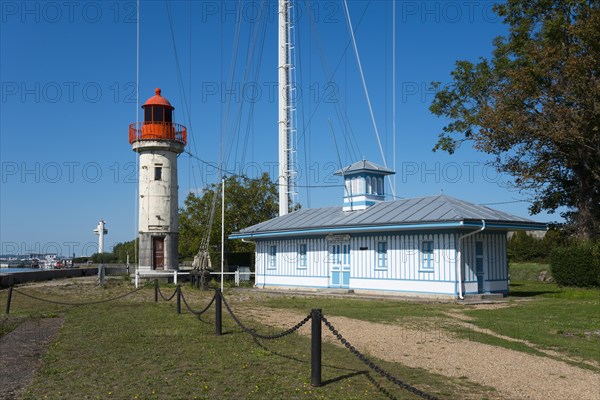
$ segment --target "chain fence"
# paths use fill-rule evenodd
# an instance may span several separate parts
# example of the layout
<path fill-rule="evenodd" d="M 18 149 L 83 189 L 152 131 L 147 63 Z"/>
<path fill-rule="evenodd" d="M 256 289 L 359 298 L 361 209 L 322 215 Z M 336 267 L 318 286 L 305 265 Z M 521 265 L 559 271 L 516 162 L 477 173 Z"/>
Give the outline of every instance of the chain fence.
<path fill-rule="evenodd" d="M 266 335 L 260 334 L 253 329 L 245 326 L 233 312 L 226 300 L 223 296 L 222 300 L 227 310 L 232 318 L 241 329 L 245 332 L 251 335 L 252 337 L 267 340 L 278 339 L 286 336 L 291 334 L 295 332 L 299 329 L 311 319 L 311 314 L 309 314 L 302 320 L 298 323 L 292 327 L 282 332 L 272 335 Z"/>
<path fill-rule="evenodd" d="M 321 331 L 320 324 L 323 323 L 340 343 L 367 366 L 392 383 L 424 399 L 431 400 L 438 400 L 438 398 L 415 387 L 394 376 L 373 362 L 353 346 L 333 325 L 319 310 L 315 309 L 302 320 L 290 328 L 279 333 L 271 335 L 262 334 L 244 324 L 232 310 L 222 293 L 217 289 L 207 305 L 200 311 L 192 310 L 179 285 L 170 297 L 163 296 L 157 281 L 155 287 L 155 295 L 159 293 L 163 300 L 168 302 L 178 295 L 178 313 L 180 313 L 179 301 L 182 300 L 189 313 L 199 316 L 207 312 L 216 300 L 216 315 L 215 322 L 217 335 L 221 335 L 221 301 L 234 321 L 241 330 L 256 339 L 270 340 L 282 338 L 296 332 L 310 320 L 313 319 L 312 335 L 313 339 L 312 350 L 313 374 L 317 373 L 313 378 L 313 385 L 320 386 L 321 380 L 320 376 L 321 366 Z M 129 292 L 107 299 L 79 303 L 50 300 L 26 293 L 15 288 L 9 292 L 9 299 L 12 291 L 38 301 L 67 306 L 82 306 L 106 303 L 124 298 L 145 289 L 143 286 Z M 390 398 L 394 398 L 388 391 L 384 392 Z M 7 305 L 7 315 L 10 307 L 10 299 Z"/>
<path fill-rule="evenodd" d="M 160 290 L 160 286 L 157 286 L 157 290 L 159 294 L 163 300 L 168 302 L 172 300 L 175 296 L 176 295 L 179 288 L 176 288 L 172 295 L 167 298 L 167 297 L 163 295 L 162 291 Z"/>
<path fill-rule="evenodd" d="M 69 302 L 57 301 L 53 300 L 45 299 L 23 292 L 13 287 L 14 292 L 24 296 L 38 301 L 45 302 L 58 305 L 73 306 L 82 306 L 99 304 L 106 303 L 120 299 L 126 297 L 139 291 L 145 288 L 141 287 L 143 288 L 138 288 L 126 293 L 112 298 L 94 301 L 77 303 Z"/>
<path fill-rule="evenodd" d="M 203 314 L 210 309 L 210 308 L 214 302 L 216 297 L 216 294 L 213 296 L 208 304 L 203 310 L 199 311 L 194 311 L 189 305 L 182 291 L 181 294 L 181 298 L 188 311 L 193 314 L 199 316 Z"/>
<path fill-rule="evenodd" d="M 370 368 L 391 382 L 416 395 L 422 398 L 430 400 L 438 400 L 438 398 L 423 391 L 395 377 L 374 363 L 347 341 L 331 323 L 327 320 L 325 316 L 321 315 L 321 319 L 325 325 L 338 340 L 354 355 Z"/>

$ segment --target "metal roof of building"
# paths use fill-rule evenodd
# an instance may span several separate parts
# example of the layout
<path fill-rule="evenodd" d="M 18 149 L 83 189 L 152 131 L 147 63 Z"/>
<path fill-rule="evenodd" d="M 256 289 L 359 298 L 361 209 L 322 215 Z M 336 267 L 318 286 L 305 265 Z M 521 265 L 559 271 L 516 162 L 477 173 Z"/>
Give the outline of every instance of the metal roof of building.
<path fill-rule="evenodd" d="M 399 230 L 410 229 L 472 226 L 476 222 L 480 227 L 483 219 L 490 228 L 510 230 L 522 229 L 533 230 L 541 230 L 546 229 L 546 224 L 537 222 L 497 210 L 444 195 L 399 200 L 379 203 L 360 211 L 343 211 L 342 207 L 333 207 L 302 209 L 246 228 L 232 235 L 231 238 L 246 238 L 258 235 L 263 236 L 302 233 L 357 231 L 375 231 L 389 229 Z"/>
<path fill-rule="evenodd" d="M 366 160 L 361 160 L 339 170 L 334 173 L 336 175 L 345 175 L 362 172 L 376 172 L 384 175 L 388 175 L 395 174 L 395 172 L 387 168 L 378 165 Z"/>

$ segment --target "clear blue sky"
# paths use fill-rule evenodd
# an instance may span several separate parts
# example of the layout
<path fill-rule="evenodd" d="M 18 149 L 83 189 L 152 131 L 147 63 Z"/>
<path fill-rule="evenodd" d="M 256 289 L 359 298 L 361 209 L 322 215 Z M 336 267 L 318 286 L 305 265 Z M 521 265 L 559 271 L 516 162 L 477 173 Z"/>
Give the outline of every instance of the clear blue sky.
<path fill-rule="evenodd" d="M 135 215 L 136 157 L 127 140 L 128 124 L 135 122 L 136 34 L 135 2 L 1 2 L 0 107 L 1 156 L 0 253 L 45 251 L 90 256 L 98 240 L 92 231 L 101 217 L 108 222 L 107 248 L 136 236 Z M 176 108 L 175 119 L 189 127 L 189 151 L 211 164 L 220 161 L 222 132 L 226 144 L 223 159 L 227 169 L 256 176 L 257 172 L 274 171 L 277 160 L 277 26 L 276 1 L 261 9 L 262 2 L 237 2 L 201 1 L 147 2 L 142 0 L 140 18 L 140 105 L 159 87 Z M 431 151 L 444 122 L 427 111 L 434 95 L 429 86 L 433 80 L 448 84 L 455 60 L 490 57 L 493 39 L 507 30 L 486 1 L 405 1 L 396 3 L 396 106 L 397 154 L 396 196 L 413 197 L 443 193 L 478 203 L 510 202 L 527 196 L 505 186 L 510 177 L 500 176 L 485 164 L 488 158 L 466 146 L 452 156 Z M 297 18 L 297 81 L 302 94 L 298 101 L 298 114 L 300 185 L 333 185 L 342 183 L 330 174 L 340 165 L 331 132 L 335 132 L 342 165 L 364 157 L 382 165 L 342 4 L 338 1 L 302 2 Z M 388 1 L 351 1 L 349 9 L 374 113 L 389 167 L 393 167 L 392 90 L 392 3 Z M 221 175 L 214 168 L 184 154 L 179 157 L 180 205 L 188 192 L 218 180 Z M 341 187 L 299 189 L 299 201 L 305 208 L 341 204 Z M 492 206 L 522 216 L 528 216 L 527 203 L 511 203 Z M 551 222 L 559 216 L 537 215 L 532 219 Z"/>

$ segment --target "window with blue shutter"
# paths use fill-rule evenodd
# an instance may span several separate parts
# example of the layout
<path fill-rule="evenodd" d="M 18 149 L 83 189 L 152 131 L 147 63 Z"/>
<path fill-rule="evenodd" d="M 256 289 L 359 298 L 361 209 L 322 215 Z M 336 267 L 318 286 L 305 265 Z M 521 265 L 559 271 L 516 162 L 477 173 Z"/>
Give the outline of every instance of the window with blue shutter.
<path fill-rule="evenodd" d="M 307 245 L 305 244 L 301 244 L 299 245 L 298 258 L 298 267 L 301 268 L 306 268 L 307 264 Z"/>
<path fill-rule="evenodd" d="M 377 259 L 376 263 L 377 269 L 379 269 L 383 270 L 387 269 L 387 242 L 378 242 L 377 245 Z"/>
<path fill-rule="evenodd" d="M 422 256 L 421 270 L 434 270 L 434 260 L 433 241 L 427 241 L 423 241 L 421 250 Z"/>
<path fill-rule="evenodd" d="M 269 261 L 268 268 L 271 269 L 276 269 L 277 255 L 277 246 L 273 245 L 271 245 L 269 249 Z"/>

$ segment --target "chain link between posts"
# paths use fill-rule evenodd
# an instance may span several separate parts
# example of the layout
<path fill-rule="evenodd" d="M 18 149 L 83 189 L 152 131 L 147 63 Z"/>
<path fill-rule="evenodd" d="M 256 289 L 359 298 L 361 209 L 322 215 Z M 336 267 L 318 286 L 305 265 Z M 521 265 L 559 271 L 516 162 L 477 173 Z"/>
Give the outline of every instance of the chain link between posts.
<path fill-rule="evenodd" d="M 331 323 L 321 314 L 321 319 L 334 336 L 354 355 L 370 368 L 391 382 L 416 395 L 422 398 L 430 400 L 440 400 L 436 397 L 424 392 L 417 388 L 395 377 L 371 361 L 345 339 Z"/>
<path fill-rule="evenodd" d="M 176 288 L 172 295 L 167 298 L 168 297 L 165 297 L 160 289 L 160 286 L 157 286 L 157 289 L 159 294 L 163 300 L 168 302 L 174 298 L 177 293 L 178 288 Z"/>
<path fill-rule="evenodd" d="M 71 306 L 79 306 L 92 305 L 106 303 L 120 299 L 126 297 L 143 289 L 144 289 L 142 286 L 141 288 L 135 289 L 127 293 L 111 298 L 102 300 L 87 302 L 77 303 L 56 301 L 52 300 L 44 299 L 21 291 L 13 288 L 13 291 L 20 294 L 25 296 L 36 300 L 53 304 Z"/>
<path fill-rule="evenodd" d="M 199 316 L 206 312 L 211 306 L 214 302 L 216 297 L 216 294 L 214 295 L 208 304 L 203 310 L 199 311 L 195 311 L 191 308 L 187 302 L 183 293 L 182 291 L 181 294 L 181 298 L 188 311 L 193 314 Z"/>
<path fill-rule="evenodd" d="M 295 332 L 299 329 L 311 319 L 311 315 L 310 314 L 301 321 L 289 329 L 274 335 L 263 335 L 258 333 L 253 329 L 246 327 L 238 318 L 232 311 L 224 297 L 222 295 L 222 300 L 227 310 L 233 319 L 240 328 L 245 332 L 251 335 L 252 337 L 267 340 L 278 339 L 291 334 Z"/>

